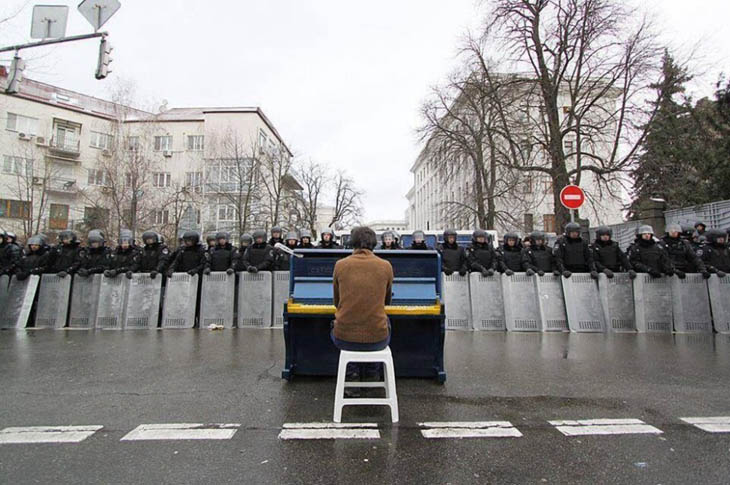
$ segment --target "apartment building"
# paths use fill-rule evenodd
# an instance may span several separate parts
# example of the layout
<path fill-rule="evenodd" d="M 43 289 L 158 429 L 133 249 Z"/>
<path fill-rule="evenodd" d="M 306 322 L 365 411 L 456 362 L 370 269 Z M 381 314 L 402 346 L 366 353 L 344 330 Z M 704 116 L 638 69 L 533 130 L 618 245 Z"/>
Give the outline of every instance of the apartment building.
<path fill-rule="evenodd" d="M 112 238 L 121 228 L 133 228 L 137 233 L 153 228 L 172 238 L 187 228 L 203 232 L 228 231 L 235 237 L 239 232 L 269 227 L 275 223 L 294 225 L 293 194 L 302 189 L 288 171 L 292 154 L 275 127 L 259 107 L 193 108 L 168 108 L 164 105 L 155 113 L 148 112 L 24 78 L 20 94 L 0 95 L 0 227 L 23 236 L 43 231 L 50 236 L 64 229 L 74 229 L 82 235 L 92 228 L 103 228 Z M 0 67 L 0 89 L 7 80 L 7 73 Z"/>

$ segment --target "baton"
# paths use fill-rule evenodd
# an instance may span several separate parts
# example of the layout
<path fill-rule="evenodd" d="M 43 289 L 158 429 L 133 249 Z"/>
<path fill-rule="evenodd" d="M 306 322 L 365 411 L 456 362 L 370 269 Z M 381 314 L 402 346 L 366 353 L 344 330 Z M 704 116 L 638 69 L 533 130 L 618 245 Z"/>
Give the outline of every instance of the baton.
<path fill-rule="evenodd" d="M 298 254 L 294 252 L 295 251 L 291 249 L 285 245 L 281 243 L 277 242 L 274 247 L 274 248 L 282 251 L 292 256 L 299 258 L 303 258 L 303 254 Z"/>

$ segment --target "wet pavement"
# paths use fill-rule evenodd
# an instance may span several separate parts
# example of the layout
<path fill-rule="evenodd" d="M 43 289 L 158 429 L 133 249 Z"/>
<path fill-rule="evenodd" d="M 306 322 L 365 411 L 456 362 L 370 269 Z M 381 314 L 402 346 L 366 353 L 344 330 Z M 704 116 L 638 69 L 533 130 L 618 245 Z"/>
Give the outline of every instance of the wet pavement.
<path fill-rule="evenodd" d="M 709 433 L 681 421 L 681 417 L 730 416 L 730 335 L 633 335 L 448 332 L 444 358 L 449 379 L 444 385 L 423 378 L 397 380 L 401 422 L 392 426 L 387 408 L 345 407 L 342 422 L 378 423 L 379 439 L 282 440 L 278 437 L 285 423 L 331 423 L 335 378 L 295 378 L 291 383 L 280 379 L 284 354 L 282 330 L 94 331 L 0 331 L 0 427 L 94 425 L 104 426 L 77 444 L 0 444 L 0 482 L 5 483 L 628 483 L 730 483 L 730 433 Z M 229 439 L 207 440 L 119 441 L 138 426 L 156 423 L 226 423 L 239 425 Z M 565 436 L 548 421 L 633 417 L 662 432 L 658 434 Z M 523 436 L 504 438 L 427 439 L 418 423 L 508 421 Z"/>

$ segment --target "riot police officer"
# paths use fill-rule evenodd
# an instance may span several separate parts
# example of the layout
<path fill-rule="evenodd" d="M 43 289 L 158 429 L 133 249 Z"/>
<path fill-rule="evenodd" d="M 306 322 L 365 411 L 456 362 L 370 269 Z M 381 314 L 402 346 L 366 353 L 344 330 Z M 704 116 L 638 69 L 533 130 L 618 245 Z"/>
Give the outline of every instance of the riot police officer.
<path fill-rule="evenodd" d="M 245 251 L 240 259 L 237 263 L 236 268 L 239 271 L 247 271 L 251 273 L 256 273 L 259 271 L 267 271 L 272 269 L 275 259 L 273 249 L 266 241 L 266 233 L 262 230 L 258 230 L 253 232 L 253 243 Z"/>
<path fill-rule="evenodd" d="M 289 271 L 290 267 L 290 260 L 291 256 L 286 252 L 274 249 L 275 257 L 274 267 L 274 271 Z M 294 250 L 297 248 L 298 240 L 297 234 L 294 232 L 289 232 L 286 236 L 284 243 L 289 249 Z"/>
<path fill-rule="evenodd" d="M 712 229 L 707 232 L 707 244 L 702 248 L 701 257 L 709 272 L 714 273 L 720 278 L 724 278 L 730 271 L 730 250 L 728 249 L 726 233 L 722 230 Z"/>
<path fill-rule="evenodd" d="M 313 249 L 316 247 L 312 243 L 312 237 L 311 233 L 307 230 L 302 229 L 300 236 L 300 241 L 298 247 L 302 249 Z"/>
<path fill-rule="evenodd" d="M 556 276 L 560 275 L 555 266 L 554 257 L 551 248 L 547 246 L 545 233 L 540 231 L 536 231 L 531 233 L 529 237 L 531 245 L 523 249 L 522 254 L 522 268 L 529 277 L 537 273 L 540 277 L 547 273 L 553 272 Z"/>
<path fill-rule="evenodd" d="M 271 230 L 271 236 L 268 243 L 272 248 L 278 243 L 283 243 L 283 229 L 279 226 L 274 226 Z"/>
<path fill-rule="evenodd" d="M 336 244 L 334 240 L 335 236 L 334 232 L 330 229 L 326 229 L 321 232 L 320 238 L 321 238 L 317 248 L 324 249 L 343 249 L 340 245 Z"/>
<path fill-rule="evenodd" d="M 65 230 L 60 232 L 58 237 L 59 243 L 49 251 L 49 260 L 48 273 L 56 273 L 59 277 L 63 278 L 68 275 L 72 275 L 78 270 L 80 263 L 80 242 L 73 231 Z"/>
<path fill-rule="evenodd" d="M 418 230 L 413 232 L 411 245 L 409 249 L 414 250 L 428 250 L 429 248 L 425 241 L 425 234 L 422 230 Z"/>
<path fill-rule="evenodd" d="M 498 255 L 491 241 L 489 234 L 483 230 L 480 229 L 473 231 L 471 244 L 467 251 L 467 261 L 468 269 L 472 272 L 480 272 L 484 277 L 493 276 L 498 264 Z"/>
<path fill-rule="evenodd" d="M 28 239 L 27 247 L 21 259 L 15 264 L 15 275 L 18 280 L 24 280 L 31 275 L 40 275 L 46 272 L 46 268 L 48 263 L 48 249 L 40 235 L 35 235 Z"/>
<path fill-rule="evenodd" d="M 569 278 L 573 272 L 590 272 L 592 279 L 598 279 L 598 273 L 595 269 L 592 252 L 587 242 L 581 237 L 579 224 L 575 223 L 568 223 L 565 228 L 565 233 L 557 240 L 554 250 L 555 261 L 557 268 L 562 274 L 564 278 Z"/>
<path fill-rule="evenodd" d="M 668 224 L 666 235 L 661 239 L 660 243 L 666 251 L 673 264 L 675 270 L 675 274 L 681 279 L 685 278 L 685 273 L 701 273 L 705 279 L 709 278 L 710 274 L 706 269 L 704 264 L 688 241 L 681 238 L 682 229 L 679 224 Z"/>
<path fill-rule="evenodd" d="M 240 244 L 237 252 L 240 252 L 242 256 L 246 249 L 253 243 L 253 239 L 251 235 L 247 233 L 243 233 L 239 238 Z"/>
<path fill-rule="evenodd" d="M 234 259 L 235 249 L 229 240 L 230 238 L 230 233 L 220 231 L 215 235 L 216 243 L 214 247 L 209 251 L 210 261 L 210 270 L 219 272 L 224 271 L 228 274 L 234 274 Z"/>
<path fill-rule="evenodd" d="M 647 273 L 653 277 L 661 277 L 663 273 L 671 277 L 674 273 L 674 267 L 665 249 L 655 242 L 653 228 L 647 225 L 643 225 L 638 229 L 636 242 L 632 247 L 629 254 L 629 259 L 635 271 L 642 273 Z"/>
<path fill-rule="evenodd" d="M 498 252 L 499 258 L 498 266 L 501 272 L 508 276 L 510 276 L 522 270 L 522 249 L 520 239 L 518 234 L 514 232 L 507 232 L 503 237 L 503 245 L 500 247 Z"/>
<path fill-rule="evenodd" d="M 615 272 L 627 271 L 631 279 L 636 278 L 636 273 L 632 268 L 627 255 L 621 249 L 618 243 L 612 240 L 612 232 L 610 228 L 606 226 L 602 226 L 596 229 L 596 238 L 591 247 L 594 263 L 597 271 L 602 272 L 609 278 L 613 278 Z"/>
<path fill-rule="evenodd" d="M 161 240 L 161 236 L 157 233 L 153 231 L 145 231 L 142 236 L 143 247 L 139 250 L 137 271 L 144 273 L 149 273 L 151 279 L 155 279 L 158 274 L 166 271 L 170 258 L 170 252 L 166 245 Z"/>
<path fill-rule="evenodd" d="M 694 225 L 695 230 L 699 236 L 705 236 L 706 230 L 706 225 L 705 223 L 701 221 L 697 221 Z"/>
<path fill-rule="evenodd" d="M 211 251 L 215 248 L 216 244 L 216 235 L 212 233 L 211 233 L 206 236 L 206 247 L 205 249 L 210 252 Z"/>
<path fill-rule="evenodd" d="M 201 243 L 199 233 L 195 231 L 186 231 L 183 235 L 183 244 L 171 264 L 167 272 L 168 276 L 172 276 L 176 272 L 185 272 L 192 276 L 201 273 L 206 274 L 210 272 L 209 261 L 210 256 Z"/>
<path fill-rule="evenodd" d="M 105 238 L 104 233 L 100 230 L 91 230 L 88 235 L 87 240 L 87 247 L 81 249 L 79 256 L 80 262 L 77 274 L 82 277 L 86 277 L 92 274 L 99 274 L 110 268 L 111 262 L 111 250 L 105 244 Z"/>
<path fill-rule="evenodd" d="M 4 238 L 5 242 L 5 246 L 3 251 L 0 255 L 0 274 L 12 274 L 14 271 L 14 267 L 22 256 L 22 251 L 20 247 L 17 243 L 17 238 L 14 232 L 5 232 Z"/>
<path fill-rule="evenodd" d="M 116 277 L 119 274 L 125 273 L 126 278 L 131 279 L 133 275 L 137 270 L 138 262 L 138 250 L 134 242 L 131 230 L 121 230 L 117 246 L 112 253 L 111 261 L 108 269 L 104 271 L 104 276 L 110 278 Z"/>
<path fill-rule="evenodd" d="M 438 250 L 441 255 L 442 263 L 442 269 L 445 275 L 450 275 L 457 271 L 461 276 L 465 276 L 468 272 L 466 252 L 462 247 L 457 244 L 457 232 L 451 229 L 446 229 L 443 234 L 443 243 L 439 245 Z"/>
<path fill-rule="evenodd" d="M 377 249 L 386 250 L 394 250 L 401 249 L 398 244 L 395 233 L 391 231 L 385 231 L 381 236 L 381 246 Z"/>

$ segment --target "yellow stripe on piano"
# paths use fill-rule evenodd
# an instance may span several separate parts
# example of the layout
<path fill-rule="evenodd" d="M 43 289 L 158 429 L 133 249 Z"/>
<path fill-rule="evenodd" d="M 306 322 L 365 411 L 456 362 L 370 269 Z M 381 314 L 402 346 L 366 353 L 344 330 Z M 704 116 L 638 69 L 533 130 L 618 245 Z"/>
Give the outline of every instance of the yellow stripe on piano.
<path fill-rule="evenodd" d="M 393 315 L 439 315 L 441 311 L 440 303 L 436 302 L 435 304 L 427 306 L 385 306 L 386 314 Z M 289 300 L 287 307 L 288 313 L 311 314 L 335 314 L 335 309 L 334 305 L 318 305 L 300 304 Z"/>

